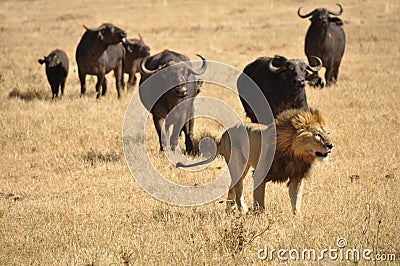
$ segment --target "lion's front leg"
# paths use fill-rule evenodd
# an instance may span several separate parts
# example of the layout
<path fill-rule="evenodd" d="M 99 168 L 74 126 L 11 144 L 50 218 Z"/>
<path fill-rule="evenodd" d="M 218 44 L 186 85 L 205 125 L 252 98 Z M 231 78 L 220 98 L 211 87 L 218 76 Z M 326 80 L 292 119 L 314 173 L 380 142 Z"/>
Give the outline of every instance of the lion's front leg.
<path fill-rule="evenodd" d="M 289 191 L 289 195 L 291 202 L 292 209 L 294 214 L 296 214 L 300 213 L 301 202 L 303 185 L 303 178 L 298 178 L 294 179 L 290 179 L 289 184 L 288 182 Z"/>
<path fill-rule="evenodd" d="M 263 212 L 264 212 L 265 208 L 265 190 L 266 182 L 264 179 L 258 186 L 254 188 L 253 197 L 253 207 L 254 211 Z M 253 184 L 256 185 L 256 184 L 257 183 Z"/>
<path fill-rule="evenodd" d="M 241 178 L 235 185 L 234 187 L 233 187 L 229 190 L 227 199 L 226 204 L 226 212 L 229 213 L 231 212 L 236 202 L 236 205 L 239 211 L 246 213 L 248 212 L 248 208 L 245 202 L 244 196 L 243 193 L 244 188 L 243 185 L 243 178 Z"/>
<path fill-rule="evenodd" d="M 237 183 L 235 187 L 236 197 L 236 203 L 239 211 L 246 213 L 248 212 L 248 208 L 245 202 L 243 192 L 244 188 L 243 185 L 243 181 L 245 174 L 246 176 L 247 170 L 249 168 L 247 168 L 244 173 L 242 177 Z"/>

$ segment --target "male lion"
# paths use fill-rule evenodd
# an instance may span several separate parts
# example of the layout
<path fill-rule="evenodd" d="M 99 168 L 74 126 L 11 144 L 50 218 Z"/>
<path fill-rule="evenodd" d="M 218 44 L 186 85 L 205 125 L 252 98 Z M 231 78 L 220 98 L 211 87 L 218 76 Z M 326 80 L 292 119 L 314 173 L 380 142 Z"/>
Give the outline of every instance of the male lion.
<path fill-rule="evenodd" d="M 251 123 L 232 127 L 224 132 L 217 146 L 216 154 L 222 154 L 229 167 L 232 183 L 228 196 L 226 209 L 229 213 L 236 201 L 239 210 L 248 211 L 243 195 L 243 180 L 250 167 L 254 168 L 258 176 L 262 175 L 258 185 L 255 181 L 254 200 L 253 206 L 255 210 L 264 211 L 265 207 L 264 203 L 265 189 L 267 181 L 278 182 L 284 182 L 288 180 L 289 194 L 294 214 L 299 213 L 301 200 L 303 179 L 308 175 L 312 164 L 317 159 L 327 161 L 333 147 L 329 134 L 325 126 L 325 121 L 316 109 L 290 109 L 282 112 L 275 118 L 276 134 L 276 148 L 272 163 L 269 169 L 268 158 L 272 158 L 268 151 L 268 146 L 273 138 L 273 126 Z M 211 158 L 198 164 L 203 164 L 215 158 Z M 245 135 L 241 132 L 247 132 L 246 140 Z M 264 143 L 260 142 L 263 137 Z"/>

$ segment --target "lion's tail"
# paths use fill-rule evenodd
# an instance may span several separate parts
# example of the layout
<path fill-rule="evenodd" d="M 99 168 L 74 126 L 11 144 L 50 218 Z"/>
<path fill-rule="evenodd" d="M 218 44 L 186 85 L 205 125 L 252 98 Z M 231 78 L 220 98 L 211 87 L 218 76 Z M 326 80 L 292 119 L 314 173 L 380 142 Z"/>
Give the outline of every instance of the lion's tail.
<path fill-rule="evenodd" d="M 177 167 L 181 168 L 186 167 L 194 167 L 204 165 L 212 162 L 222 151 L 222 146 L 221 142 L 223 141 L 219 140 L 221 141 L 217 141 L 217 146 L 215 154 L 212 156 L 203 161 L 198 162 L 191 164 L 186 164 L 186 165 L 180 162 L 177 163 L 176 166 Z"/>

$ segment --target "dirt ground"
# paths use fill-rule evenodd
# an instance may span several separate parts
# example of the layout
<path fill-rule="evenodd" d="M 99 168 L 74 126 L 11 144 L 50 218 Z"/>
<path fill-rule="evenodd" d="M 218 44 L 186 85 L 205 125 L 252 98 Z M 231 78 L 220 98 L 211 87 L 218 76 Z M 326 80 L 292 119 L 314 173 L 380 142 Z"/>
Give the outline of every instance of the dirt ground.
<path fill-rule="evenodd" d="M 371 258 L 387 260 L 379 265 L 395 265 L 400 260 L 400 194 L 398 189 L 400 146 L 399 82 L 400 56 L 400 2 L 393 0 L 359 0 L 343 2 L 344 11 L 342 15 L 347 41 L 337 86 L 318 90 L 306 87 L 309 105 L 320 110 L 328 122 L 335 148 L 329 162 L 316 164 L 305 184 L 301 214 L 294 216 L 291 211 L 286 184 L 268 184 L 266 190 L 266 212 L 262 215 L 226 215 L 219 201 L 196 207 L 172 206 L 157 200 L 143 190 L 129 172 L 122 147 L 122 128 L 126 109 L 137 88 L 123 92 L 118 101 L 112 73 L 107 75 L 109 86 L 106 96 L 99 100 L 95 99 L 95 78 L 87 77 L 87 96 L 81 99 L 75 56 L 75 49 L 84 31 L 83 25 L 94 28 L 104 22 L 110 22 L 126 30 L 131 38 L 142 35 L 154 54 L 168 48 L 185 54 L 195 60 L 198 52 L 210 60 L 222 62 L 240 70 L 259 56 L 283 55 L 287 57 L 304 59 L 304 37 L 310 22 L 297 17 L 297 10 L 301 5 L 305 13 L 321 6 L 337 11 L 336 2 L 328 1 L 288 1 L 126 1 L 0 1 L 0 206 L 0 265 L 217 265 L 280 264 L 347 265 L 376 263 L 361 256 L 364 250 L 371 250 Z M 209 183 L 227 167 L 221 157 L 203 171 L 191 173 L 180 170 L 168 162 L 159 151 L 157 137 L 151 118 L 146 125 L 145 141 L 148 153 L 156 169 L 173 182 L 191 185 Z M 63 100 L 52 101 L 44 68 L 36 61 L 56 48 L 64 49 L 70 58 L 70 71 Z M 280 260 L 276 250 L 285 249 L 288 258 L 290 250 L 315 249 L 318 257 L 324 249 L 338 248 L 338 238 L 344 238 L 348 244 L 338 251 L 339 257 L 331 258 L 325 253 L 323 259 L 314 258 Z M 238 97 L 223 87 L 205 83 L 200 95 L 222 100 L 245 119 Z M 214 121 L 199 117 L 194 128 L 196 138 L 207 135 L 218 136 L 224 129 Z M 359 249 L 361 257 L 346 258 L 344 254 L 349 250 Z M 260 249 L 276 252 L 265 260 L 260 260 Z M 251 193 L 246 191 L 247 204 L 251 205 Z"/>

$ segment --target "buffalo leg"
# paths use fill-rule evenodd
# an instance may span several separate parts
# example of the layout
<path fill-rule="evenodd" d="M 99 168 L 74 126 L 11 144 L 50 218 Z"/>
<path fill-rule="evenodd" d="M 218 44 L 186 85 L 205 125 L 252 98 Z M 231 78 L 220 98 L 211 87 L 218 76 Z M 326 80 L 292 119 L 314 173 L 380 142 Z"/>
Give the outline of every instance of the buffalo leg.
<path fill-rule="evenodd" d="M 192 139 L 193 135 L 194 119 L 192 119 L 185 123 L 183 129 L 185 136 L 185 144 L 186 152 L 190 154 L 192 154 L 194 151 L 193 143 Z"/>
<path fill-rule="evenodd" d="M 105 77 L 103 79 L 102 87 L 102 91 L 101 95 L 104 96 L 106 94 L 107 88 L 107 81 Z"/>
<path fill-rule="evenodd" d="M 339 67 L 341 62 L 338 62 L 334 67 L 333 73 L 333 77 L 336 83 L 337 79 L 338 81 L 338 77 Z"/>
<path fill-rule="evenodd" d="M 165 118 L 158 117 L 153 115 L 153 121 L 159 138 L 160 150 L 160 151 L 164 151 L 166 149 L 167 143 L 167 133 L 166 133 L 164 124 L 165 122 Z"/>
<path fill-rule="evenodd" d="M 66 79 L 63 79 L 61 82 L 61 96 L 65 95 L 64 94 L 64 90 L 66 81 Z"/>
<path fill-rule="evenodd" d="M 136 76 L 134 72 L 130 72 L 132 73 L 129 73 L 128 83 L 133 86 L 134 85 L 135 85 L 137 80 Z"/>
<path fill-rule="evenodd" d="M 121 81 L 121 89 L 124 90 L 125 86 L 124 74 L 123 76 L 122 74 Z"/>
<path fill-rule="evenodd" d="M 171 150 L 174 151 L 178 145 L 179 137 L 181 130 L 178 126 L 179 123 L 176 123 L 173 127 L 172 133 L 170 139 Z M 165 127 L 169 128 L 169 126 L 167 126 Z"/>
<path fill-rule="evenodd" d="M 128 84 L 133 85 L 134 82 L 133 79 L 134 74 L 133 73 L 129 73 L 128 80 Z"/>
<path fill-rule="evenodd" d="M 80 72 L 79 73 L 79 77 L 81 88 L 81 97 L 83 97 L 86 91 L 85 76 L 87 75 Z"/>
<path fill-rule="evenodd" d="M 59 82 L 53 82 L 51 83 L 52 97 L 53 99 L 58 97 L 59 87 Z"/>
<path fill-rule="evenodd" d="M 334 82 L 333 75 L 333 63 L 329 63 L 326 67 L 326 71 L 325 75 L 326 83 L 327 87 L 331 86 Z"/>
<path fill-rule="evenodd" d="M 116 87 L 118 98 L 120 98 L 120 89 L 124 87 L 124 83 L 123 76 L 122 67 L 120 66 L 121 67 L 117 67 L 114 71 L 115 78 L 116 82 Z"/>
<path fill-rule="evenodd" d="M 338 68 L 335 68 L 333 72 L 333 77 L 334 83 L 336 83 L 338 75 Z"/>
<path fill-rule="evenodd" d="M 104 82 L 105 77 L 103 76 L 98 76 L 97 82 L 95 86 L 97 94 L 97 96 L 95 97 L 100 98 L 101 94 L 100 89 L 102 86 Z"/>

